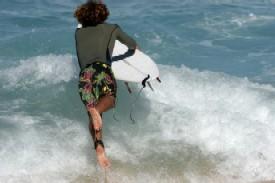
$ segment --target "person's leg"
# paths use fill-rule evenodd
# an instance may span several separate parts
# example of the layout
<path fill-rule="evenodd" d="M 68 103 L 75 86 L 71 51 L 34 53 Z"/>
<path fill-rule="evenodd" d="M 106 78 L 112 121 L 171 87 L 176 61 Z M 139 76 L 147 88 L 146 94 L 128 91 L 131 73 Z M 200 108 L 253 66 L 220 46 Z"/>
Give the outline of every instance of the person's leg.
<path fill-rule="evenodd" d="M 103 143 L 102 138 L 102 128 L 99 130 L 97 132 L 94 128 L 93 118 L 89 115 L 90 122 L 89 124 L 89 128 L 91 135 L 92 136 L 95 147 L 97 158 L 99 165 L 103 168 L 107 168 L 111 166 L 111 164 L 107 157 L 104 149 L 104 145 L 103 145 L 97 142 L 100 141 Z"/>
<path fill-rule="evenodd" d="M 96 132 L 94 128 L 93 121 L 92 117 L 90 115 L 88 111 L 89 121 L 89 131 L 92 137 L 94 143 L 96 139 L 95 135 L 96 133 L 94 132 Z"/>
<path fill-rule="evenodd" d="M 100 130 L 95 130 L 94 126 L 93 119 L 90 115 L 88 112 L 89 118 L 89 130 L 92 137 L 94 144 L 96 140 L 102 140 L 102 129 Z"/>
<path fill-rule="evenodd" d="M 95 85 L 93 85 L 93 88 L 96 88 L 99 92 L 99 98 L 97 95 L 96 100 L 96 104 L 91 108 L 90 108 L 89 112 L 93 121 L 90 125 L 91 126 L 90 130 L 94 131 L 94 139 L 96 152 L 98 161 L 101 167 L 106 168 L 110 166 L 110 162 L 106 156 L 102 139 L 102 114 L 110 109 L 114 107 L 115 103 L 116 87 L 116 82 L 111 72 L 112 71 L 108 69 L 106 64 L 99 68 L 98 69 L 98 74 L 101 74 L 102 80 L 95 80 L 97 81 Z M 97 78 L 95 73 L 94 78 Z M 105 77 L 102 77 L 102 73 L 104 73 L 103 76 Z"/>
<path fill-rule="evenodd" d="M 100 64 L 95 64 L 83 71 L 80 76 L 79 88 L 79 92 L 82 100 L 86 107 L 90 119 L 89 126 L 89 130 L 93 139 L 96 151 L 97 158 L 99 163 L 102 168 L 106 168 L 110 166 L 110 163 L 105 154 L 104 147 L 102 140 L 102 113 L 105 112 L 114 106 L 115 102 L 115 97 L 108 96 L 116 93 L 116 85 L 115 80 L 112 82 L 110 82 L 110 76 L 106 73 L 105 77 L 100 80 L 97 79 L 99 74 L 101 75 L 106 67 L 100 67 Z M 98 98 L 98 94 L 93 92 L 95 91 L 99 91 L 99 95 L 104 96 Z M 95 80 L 97 82 L 91 82 Z"/>
<path fill-rule="evenodd" d="M 95 131 L 100 131 L 102 128 L 102 119 L 100 114 L 95 107 L 91 107 L 93 108 L 88 108 L 87 110 L 89 114 L 90 115 L 92 120 L 89 120 L 93 123 L 93 127 Z"/>

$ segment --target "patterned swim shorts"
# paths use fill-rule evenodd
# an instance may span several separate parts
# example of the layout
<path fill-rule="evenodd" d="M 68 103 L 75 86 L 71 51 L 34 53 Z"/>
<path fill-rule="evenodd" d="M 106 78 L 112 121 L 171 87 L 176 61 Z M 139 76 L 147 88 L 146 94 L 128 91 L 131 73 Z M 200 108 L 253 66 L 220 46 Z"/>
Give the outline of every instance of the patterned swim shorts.
<path fill-rule="evenodd" d="M 97 61 L 99 62 L 95 62 L 88 66 L 80 72 L 79 77 L 79 93 L 82 101 L 86 107 L 88 109 L 93 107 L 97 104 L 99 99 L 102 97 L 107 95 L 116 97 L 116 93 L 117 87 L 115 78 L 110 65 L 104 63 Z"/>

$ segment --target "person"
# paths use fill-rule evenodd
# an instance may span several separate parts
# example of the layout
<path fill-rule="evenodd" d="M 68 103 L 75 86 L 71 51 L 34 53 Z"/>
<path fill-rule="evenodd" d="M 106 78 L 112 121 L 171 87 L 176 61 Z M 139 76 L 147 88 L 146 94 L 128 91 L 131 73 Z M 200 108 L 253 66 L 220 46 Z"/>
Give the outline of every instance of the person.
<path fill-rule="evenodd" d="M 116 39 L 118 40 L 127 46 L 129 53 L 134 53 L 137 46 L 136 41 L 123 31 L 119 25 L 105 22 L 109 15 L 109 11 L 106 5 L 100 1 L 89 1 L 76 8 L 74 15 L 77 20 L 83 27 L 76 29 L 75 36 L 78 61 L 80 67 L 79 84 L 78 83 L 80 97 L 86 108 L 89 118 L 89 130 L 93 139 L 98 163 L 103 168 L 108 168 L 111 164 L 106 155 L 102 138 L 102 114 L 115 106 L 117 86 L 111 67 L 112 58 L 111 57 Z"/>

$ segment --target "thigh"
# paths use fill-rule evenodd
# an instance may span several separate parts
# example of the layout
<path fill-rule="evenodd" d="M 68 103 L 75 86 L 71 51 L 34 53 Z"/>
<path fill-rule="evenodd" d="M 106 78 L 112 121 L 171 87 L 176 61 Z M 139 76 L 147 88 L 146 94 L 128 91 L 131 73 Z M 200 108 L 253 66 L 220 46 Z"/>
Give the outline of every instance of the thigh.
<path fill-rule="evenodd" d="M 92 76 L 94 75 L 95 71 L 95 69 L 89 67 L 89 68 L 84 69 L 80 74 L 79 79 L 79 85 L 78 83 L 79 93 L 80 97 L 83 103 L 86 107 L 87 109 L 90 108 L 95 107 L 96 103 L 97 103 L 98 97 L 95 95 L 94 90 L 94 85 L 92 81 Z"/>
<path fill-rule="evenodd" d="M 98 102 L 103 98 L 110 98 L 110 101 L 112 97 L 115 98 L 116 98 L 117 86 L 115 78 L 110 65 L 103 63 L 97 63 L 95 64 L 96 72 L 92 77 L 92 81 L 94 84 L 95 91 L 94 89 L 95 94 L 98 98 Z M 106 97 L 108 96 L 113 96 L 111 97 Z"/>

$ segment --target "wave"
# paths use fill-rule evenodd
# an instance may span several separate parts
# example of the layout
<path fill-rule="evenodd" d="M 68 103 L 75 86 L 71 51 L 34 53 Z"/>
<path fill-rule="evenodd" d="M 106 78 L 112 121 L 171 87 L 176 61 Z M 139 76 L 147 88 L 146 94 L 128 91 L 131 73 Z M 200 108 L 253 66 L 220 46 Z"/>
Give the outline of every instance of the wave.
<path fill-rule="evenodd" d="M 274 138 L 275 132 L 275 104 L 274 100 L 275 90 L 272 86 L 254 83 L 244 78 L 240 78 L 220 73 L 191 69 L 183 65 L 179 67 L 164 65 L 159 65 L 162 83 L 153 82 L 154 92 L 146 87 L 135 106 L 134 115 L 137 121 L 134 125 L 129 119 L 129 109 L 135 97 L 129 95 L 123 85 L 119 83 L 119 89 L 117 105 L 115 110 L 119 121 L 113 120 L 111 112 L 104 115 L 104 138 L 107 153 L 113 163 L 113 167 L 108 175 L 111 182 L 181 182 L 185 181 L 195 183 L 203 179 L 207 182 L 243 182 L 267 180 L 275 179 Z M 50 55 L 35 57 L 21 61 L 15 66 L 1 70 L 0 82 L 4 84 L 1 93 L 2 101 L 0 107 L 0 156 L 2 160 L 0 167 L 0 180 L 11 182 L 34 182 L 42 178 L 47 182 L 55 180 L 76 182 L 83 181 L 101 181 L 103 173 L 97 169 L 91 141 L 87 127 L 87 117 L 78 96 L 76 87 L 78 67 L 72 55 Z M 140 85 L 135 85 L 133 90 L 138 91 Z M 10 94 L 15 88 L 17 95 Z"/>
<path fill-rule="evenodd" d="M 16 66 L 2 70 L 1 71 L 0 75 L 2 79 L 1 80 L 4 84 L 3 88 L 18 88 L 39 87 L 44 87 L 50 84 L 58 84 L 62 82 L 67 82 L 71 80 L 77 76 L 77 70 L 73 62 L 73 57 L 70 55 L 48 55 L 46 56 L 38 56 L 25 60 L 20 60 Z"/>
<path fill-rule="evenodd" d="M 275 104 L 273 100 L 274 96 L 274 88 L 269 85 L 262 85 L 248 81 L 247 79 L 238 78 L 226 75 L 222 73 L 202 72 L 190 69 L 184 66 L 179 68 L 168 66 L 161 66 L 164 84 L 158 86 L 155 93 L 146 93 L 146 97 L 152 101 L 151 108 L 151 113 L 160 115 L 149 115 L 149 121 L 158 121 L 160 136 L 164 141 L 173 141 L 186 142 L 193 145 L 198 146 L 201 151 L 209 155 L 220 156 L 221 160 L 217 164 L 218 172 L 229 177 L 238 177 L 252 181 L 255 179 L 274 179 L 274 174 L 271 170 L 275 159 L 272 155 L 275 150 L 272 145 L 274 142 L 274 117 Z"/>

